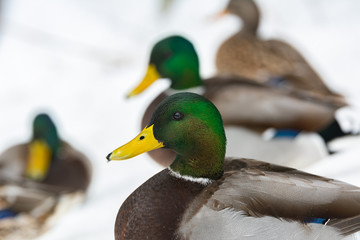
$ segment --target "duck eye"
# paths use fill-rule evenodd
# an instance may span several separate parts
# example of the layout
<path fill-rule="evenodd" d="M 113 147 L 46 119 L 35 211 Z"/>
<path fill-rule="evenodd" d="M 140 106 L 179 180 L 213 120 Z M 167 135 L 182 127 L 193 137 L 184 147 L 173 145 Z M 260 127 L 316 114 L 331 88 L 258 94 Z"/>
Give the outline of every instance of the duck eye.
<path fill-rule="evenodd" d="M 177 121 L 182 119 L 184 115 L 180 112 L 175 112 L 172 117 L 173 117 L 174 120 L 178 120 Z"/>
<path fill-rule="evenodd" d="M 164 58 L 162 59 L 167 59 L 171 57 L 173 55 L 171 51 L 166 51 L 168 52 L 164 52 L 162 57 Z"/>

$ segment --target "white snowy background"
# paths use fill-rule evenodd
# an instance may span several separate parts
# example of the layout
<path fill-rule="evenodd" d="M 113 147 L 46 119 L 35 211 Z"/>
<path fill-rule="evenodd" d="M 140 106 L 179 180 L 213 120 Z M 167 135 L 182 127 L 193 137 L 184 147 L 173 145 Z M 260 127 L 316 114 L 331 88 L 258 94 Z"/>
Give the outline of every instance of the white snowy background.
<path fill-rule="evenodd" d="M 31 122 L 37 112 L 47 111 L 56 122 L 62 138 L 70 142 L 92 160 L 94 173 L 87 201 L 61 219 L 53 229 L 41 237 L 41 240 L 88 240 L 113 239 L 113 227 L 118 208 L 127 197 L 137 186 L 162 169 L 145 154 L 129 161 L 106 163 L 105 156 L 112 150 L 131 139 L 139 132 L 140 119 L 148 103 L 160 92 L 169 86 L 166 81 L 156 82 L 148 91 L 136 98 L 127 101 L 124 96 L 142 77 L 146 68 L 150 49 L 156 41 L 171 34 L 182 34 L 193 42 L 200 56 L 202 76 L 207 77 L 214 75 L 214 55 L 220 43 L 239 29 L 242 23 L 230 15 L 214 22 L 212 16 L 226 5 L 227 0 L 210 1 L 206 0 L 178 0 L 165 15 L 160 12 L 160 0 L 109 0 L 105 1 L 91 0 L 72 1 L 68 0 L 3 0 L 0 39 L 0 152 L 12 145 L 29 139 Z M 258 4 L 262 13 L 260 35 L 266 38 L 280 38 L 292 44 L 306 57 L 331 88 L 345 95 L 351 104 L 360 106 L 360 2 L 356 0 L 262 0 Z M 309 171 L 360 185 L 360 151 L 359 147 L 349 148 L 312 167 Z"/>

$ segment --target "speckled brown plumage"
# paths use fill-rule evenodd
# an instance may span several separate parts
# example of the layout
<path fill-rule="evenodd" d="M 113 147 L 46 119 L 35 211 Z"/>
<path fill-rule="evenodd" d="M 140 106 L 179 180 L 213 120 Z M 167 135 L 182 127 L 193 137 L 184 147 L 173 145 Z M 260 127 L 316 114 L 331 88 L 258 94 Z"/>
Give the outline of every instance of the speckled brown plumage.
<path fill-rule="evenodd" d="M 34 181 L 27 179 L 24 175 L 27 163 L 29 148 L 27 143 L 13 146 L 3 152 L 0 156 L 0 210 L 7 209 L 18 214 L 12 218 L 1 219 L 0 224 L 0 239 L 32 239 L 37 237 L 49 229 L 56 221 L 61 216 L 70 208 L 80 203 L 84 198 L 91 179 L 91 167 L 88 158 L 76 150 L 66 142 L 61 142 L 61 146 L 58 153 L 54 158 L 46 177 L 41 181 Z"/>
<path fill-rule="evenodd" d="M 83 200 L 85 194 L 81 191 L 75 192 L 66 187 L 63 187 L 28 181 L 24 179 L 16 180 L 12 180 L 0 174 L 0 210 L 9 210 L 18 214 L 13 218 L 0 219 L 0 239 L 4 240 L 25 239 L 34 239 L 42 234 L 51 228 L 59 217 L 63 215 L 66 212 L 63 210 L 70 208 Z"/>
<path fill-rule="evenodd" d="M 256 35 L 260 15 L 256 5 L 252 0 L 230 0 L 229 4 L 227 8 L 229 12 L 240 17 L 243 21 L 243 27 L 240 31 L 223 42 L 219 48 L 216 57 L 216 64 L 219 74 L 224 75 L 236 75 L 248 78 L 260 82 L 271 84 L 283 88 L 287 88 L 299 90 L 309 91 L 319 95 L 332 96 L 342 102 L 344 102 L 343 97 L 329 89 L 315 71 L 300 53 L 296 49 L 285 42 L 278 40 L 263 40 Z M 280 79 L 280 83 L 274 83 L 274 79 Z"/>

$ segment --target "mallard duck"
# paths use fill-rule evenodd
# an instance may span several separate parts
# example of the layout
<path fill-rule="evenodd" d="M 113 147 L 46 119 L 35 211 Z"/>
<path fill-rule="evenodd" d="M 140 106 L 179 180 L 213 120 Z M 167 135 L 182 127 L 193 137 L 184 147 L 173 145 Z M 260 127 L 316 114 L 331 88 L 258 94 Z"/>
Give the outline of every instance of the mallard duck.
<path fill-rule="evenodd" d="M 252 151 L 247 148 L 236 147 L 237 155 L 244 154 L 248 157 L 264 157 L 266 161 L 279 160 L 283 164 L 287 164 L 288 158 L 274 158 L 274 151 L 283 153 L 286 148 L 292 155 L 296 155 L 292 150 L 299 148 L 299 144 L 293 144 L 288 141 L 264 141 L 259 133 L 268 128 L 316 131 L 323 129 L 334 120 L 334 112 L 344 105 L 330 98 L 315 96 L 293 90 L 279 89 L 244 78 L 223 76 L 218 76 L 204 80 L 200 77 L 198 56 L 194 47 L 188 40 L 180 36 L 171 36 L 157 42 L 151 52 L 149 65 L 145 77 L 137 87 L 128 94 L 129 98 L 142 92 L 156 80 L 160 78 L 168 78 L 171 82 L 170 87 L 155 98 L 146 110 L 142 122 L 142 128 L 146 125 L 157 105 L 168 96 L 176 92 L 187 91 L 201 94 L 212 101 L 217 107 L 222 115 L 225 127 L 236 126 L 237 131 L 241 128 L 241 136 L 247 135 L 248 143 L 255 146 L 256 151 Z M 175 156 L 171 150 L 161 150 L 150 151 L 149 155 L 162 165 L 167 166 L 172 162 L 168 160 Z M 301 167 L 311 163 L 313 159 L 311 155 L 315 153 L 315 160 L 325 156 L 325 151 L 315 149 L 305 156 L 304 161 L 294 161 L 292 167 Z M 314 144 L 304 140 L 309 148 L 314 148 Z M 307 149 L 301 148 L 301 152 L 305 153 Z M 233 154 L 232 149 L 227 149 L 229 153 Z"/>
<path fill-rule="evenodd" d="M 69 210 L 76 205 L 80 204 L 84 198 L 84 194 L 79 191 L 73 191 L 60 187 L 55 187 L 51 185 L 42 184 L 25 180 L 15 181 L 0 177 L 0 235 L 2 240 L 27 239 L 34 239 L 44 233 L 52 227 L 60 217 L 61 217 Z"/>
<path fill-rule="evenodd" d="M 230 0 L 224 12 L 232 14 L 242 19 L 242 26 L 241 30 L 222 43 L 217 52 L 216 59 L 216 66 L 219 74 L 224 75 L 232 74 L 248 78 L 257 81 L 266 83 L 280 87 L 302 90 L 315 94 L 330 96 L 336 100 L 342 102 L 344 101 L 343 97 L 329 89 L 315 71 L 300 53 L 293 47 L 287 43 L 276 39 L 266 40 L 261 39 L 257 34 L 258 25 L 259 25 L 260 12 L 253 0 Z"/>
<path fill-rule="evenodd" d="M 50 224 L 54 219 L 58 212 L 70 207 L 84 198 L 91 179 L 91 170 L 90 161 L 81 153 L 76 150 L 66 142 L 62 141 L 58 135 L 55 125 L 51 119 L 47 114 L 38 114 L 33 121 L 33 135 L 31 140 L 27 143 L 17 145 L 9 148 L 0 155 L 0 200 L 3 204 L 0 203 L 0 234 L 6 239 L 33 238 L 47 230 Z M 31 231 L 26 230 L 31 226 Z"/>
<path fill-rule="evenodd" d="M 262 239 L 342 239 L 346 236 L 351 236 L 360 230 L 360 188 L 338 181 L 310 174 L 290 168 L 249 159 L 233 158 L 225 158 L 226 138 L 220 113 L 210 101 L 199 95 L 192 93 L 178 93 L 167 98 L 158 106 L 143 131 L 131 141 L 107 155 L 107 160 L 125 160 L 154 149 L 169 148 L 176 152 L 176 156 L 171 165 L 152 177 L 133 192 L 120 207 L 115 224 L 115 239 Z M 239 148 L 243 143 L 238 141 Z"/>

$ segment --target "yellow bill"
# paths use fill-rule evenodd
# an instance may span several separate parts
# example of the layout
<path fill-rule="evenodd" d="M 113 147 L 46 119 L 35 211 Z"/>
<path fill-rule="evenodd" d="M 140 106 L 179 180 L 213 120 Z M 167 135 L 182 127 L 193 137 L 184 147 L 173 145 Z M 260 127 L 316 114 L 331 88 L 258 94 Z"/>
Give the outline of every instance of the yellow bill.
<path fill-rule="evenodd" d="M 118 148 L 108 155 L 107 158 L 109 161 L 114 160 L 124 160 L 129 159 L 136 156 L 149 151 L 164 147 L 163 143 L 155 139 L 153 132 L 153 125 L 151 125 L 143 130 L 143 131 L 132 140 L 128 143 Z"/>
<path fill-rule="evenodd" d="M 212 22 L 214 21 L 218 21 L 224 17 L 225 16 L 229 14 L 229 11 L 226 9 L 223 10 L 208 17 L 208 20 Z"/>
<path fill-rule="evenodd" d="M 135 96 L 139 94 L 149 87 L 151 84 L 161 77 L 156 68 L 154 64 L 150 64 L 145 75 L 145 76 L 139 85 L 128 94 L 127 97 L 130 97 Z"/>
<path fill-rule="evenodd" d="M 223 17 L 229 14 L 229 13 L 228 9 L 225 9 L 223 10 L 216 15 L 217 20 L 218 19 Z"/>
<path fill-rule="evenodd" d="M 37 180 L 43 180 L 46 176 L 48 172 L 50 166 L 51 158 L 51 151 L 48 145 L 45 141 L 37 140 L 36 140 L 29 144 L 29 155 L 25 173 L 25 176 L 32 179 Z"/>

